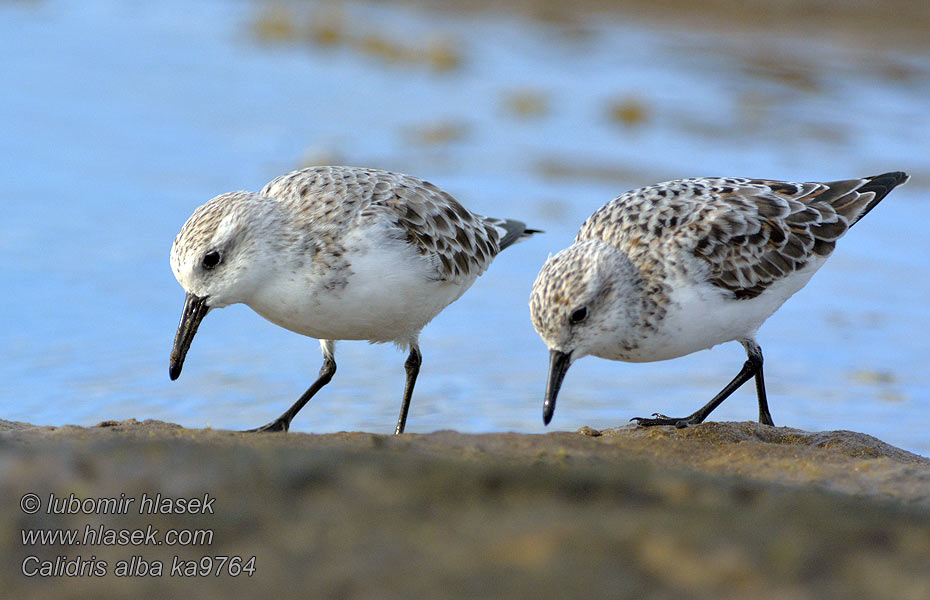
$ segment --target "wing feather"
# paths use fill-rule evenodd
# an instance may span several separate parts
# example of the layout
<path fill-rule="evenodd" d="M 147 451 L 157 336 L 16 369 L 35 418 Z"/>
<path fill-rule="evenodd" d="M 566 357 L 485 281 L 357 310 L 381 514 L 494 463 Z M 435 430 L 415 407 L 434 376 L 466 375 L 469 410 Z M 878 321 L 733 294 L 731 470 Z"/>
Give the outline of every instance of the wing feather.
<path fill-rule="evenodd" d="M 294 214 L 300 213 L 314 228 L 314 235 L 325 237 L 324 232 L 344 231 L 353 222 L 364 225 L 366 221 L 386 220 L 391 227 L 435 268 L 435 278 L 441 280 L 455 280 L 481 275 L 500 249 L 501 234 L 493 220 L 471 213 L 450 195 L 429 182 L 403 174 L 364 168 L 324 166 L 307 168 L 284 175 L 267 184 L 261 193 L 298 206 Z"/>
<path fill-rule="evenodd" d="M 799 183 L 754 179 L 722 178 L 698 178 L 672 181 L 627 192 L 595 212 L 580 229 L 576 241 L 595 238 L 609 242 L 623 250 L 643 269 L 654 268 L 672 248 L 691 254 L 707 264 L 709 282 L 732 293 L 739 299 L 756 297 L 775 282 L 788 276 L 816 258 L 829 256 L 842 235 L 896 186 L 908 180 L 904 173 L 896 172 L 866 178 L 824 183 L 811 182 Z"/>

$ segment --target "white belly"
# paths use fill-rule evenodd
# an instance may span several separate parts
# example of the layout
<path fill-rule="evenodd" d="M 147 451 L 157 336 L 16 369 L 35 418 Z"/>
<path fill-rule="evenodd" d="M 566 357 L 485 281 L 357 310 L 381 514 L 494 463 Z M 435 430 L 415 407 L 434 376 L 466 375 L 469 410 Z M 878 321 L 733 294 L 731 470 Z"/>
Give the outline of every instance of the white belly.
<path fill-rule="evenodd" d="M 476 277 L 451 282 L 437 280 L 426 259 L 404 242 L 393 240 L 362 239 L 346 240 L 346 246 L 355 250 L 345 253 L 350 266 L 346 284 L 327 289 L 324 281 L 305 274 L 280 273 L 271 278 L 247 304 L 263 317 L 276 324 L 298 333 L 319 339 L 340 340 L 368 340 L 374 342 L 394 341 L 403 345 L 415 339 L 420 330 L 444 308 L 457 299 L 472 285 Z"/>
<path fill-rule="evenodd" d="M 617 347 L 608 352 L 614 356 L 598 356 L 630 362 L 649 362 L 676 358 L 729 341 L 753 338 L 760 325 L 769 317 L 790 297 L 804 286 L 826 259 L 818 259 L 807 264 L 804 268 L 773 284 L 757 297 L 751 299 L 737 300 L 727 297 L 725 292 L 710 284 L 692 285 L 687 282 L 671 282 L 673 289 L 664 319 L 659 322 L 655 331 L 650 330 L 647 335 L 640 338 L 632 349 Z"/>

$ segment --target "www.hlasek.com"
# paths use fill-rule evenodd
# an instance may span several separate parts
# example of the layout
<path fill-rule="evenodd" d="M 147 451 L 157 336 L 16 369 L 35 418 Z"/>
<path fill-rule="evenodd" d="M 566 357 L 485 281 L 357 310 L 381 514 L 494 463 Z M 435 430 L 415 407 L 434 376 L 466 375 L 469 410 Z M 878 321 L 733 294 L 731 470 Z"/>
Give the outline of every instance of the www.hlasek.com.
<path fill-rule="evenodd" d="M 30 554 L 22 561 L 22 574 L 28 577 L 101 577 L 112 574 L 118 577 L 171 576 L 178 577 L 239 576 L 244 574 L 250 577 L 255 573 L 256 556 L 206 555 L 190 558 L 174 555 L 170 560 L 148 559 L 136 554 L 112 562 L 97 558 L 96 554 L 71 556 L 63 555 L 45 558 Z M 60 496 L 50 493 L 47 497 L 28 492 L 21 497 L 21 511 L 27 514 L 68 515 L 194 515 L 213 515 L 215 498 L 208 494 L 187 498 L 144 493 L 138 498 L 121 493 L 118 497 L 82 498 L 75 495 Z M 102 546 L 106 547 L 171 546 L 211 546 L 215 532 L 211 529 L 183 528 L 162 530 L 149 524 L 142 528 L 126 528 L 110 527 L 102 523 L 88 523 L 79 528 L 30 528 L 21 530 L 23 546 Z"/>

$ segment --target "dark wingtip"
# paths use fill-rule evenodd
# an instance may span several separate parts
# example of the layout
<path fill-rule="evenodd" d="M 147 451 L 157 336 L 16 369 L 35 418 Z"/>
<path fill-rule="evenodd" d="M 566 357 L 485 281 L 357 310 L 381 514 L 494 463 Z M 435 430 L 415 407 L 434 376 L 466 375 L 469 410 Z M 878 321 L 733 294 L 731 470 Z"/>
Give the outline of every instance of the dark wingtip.
<path fill-rule="evenodd" d="M 868 181 L 857 191 L 871 191 L 876 193 L 876 201 L 881 199 L 896 187 L 905 183 L 909 180 L 909 176 L 905 172 L 899 171 L 891 172 L 864 178 Z"/>
<path fill-rule="evenodd" d="M 521 221 L 510 219 L 498 219 L 495 223 L 503 228 L 506 232 L 499 242 L 499 249 L 502 250 L 515 243 L 528 238 L 537 233 L 544 233 L 543 230 L 527 228 L 526 224 Z"/>
<path fill-rule="evenodd" d="M 860 214 L 856 218 L 851 225 L 860 220 L 869 212 L 886 196 L 896 187 L 905 183 L 909 180 L 909 175 L 901 171 L 896 171 L 863 178 L 867 181 L 856 190 L 859 194 L 869 192 L 874 193 L 874 197 Z"/>
<path fill-rule="evenodd" d="M 172 361 L 169 366 L 169 374 L 170 380 L 174 381 L 177 380 L 181 373 L 182 368 L 182 364 L 178 362 Z"/>

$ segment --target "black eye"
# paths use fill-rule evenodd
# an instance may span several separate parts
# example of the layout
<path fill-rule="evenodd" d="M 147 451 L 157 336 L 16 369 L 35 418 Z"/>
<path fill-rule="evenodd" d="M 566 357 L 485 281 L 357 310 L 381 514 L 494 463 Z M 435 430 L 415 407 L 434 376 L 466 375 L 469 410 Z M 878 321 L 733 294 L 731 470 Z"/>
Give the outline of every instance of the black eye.
<path fill-rule="evenodd" d="M 202 267 L 207 270 L 211 270 L 219 264 L 221 257 L 218 251 L 211 251 L 206 254 L 203 258 L 202 263 Z"/>
<path fill-rule="evenodd" d="M 572 312 L 569 318 L 571 324 L 576 324 L 581 322 L 585 320 L 588 315 L 588 311 L 586 307 L 582 307 L 577 309 Z"/>

